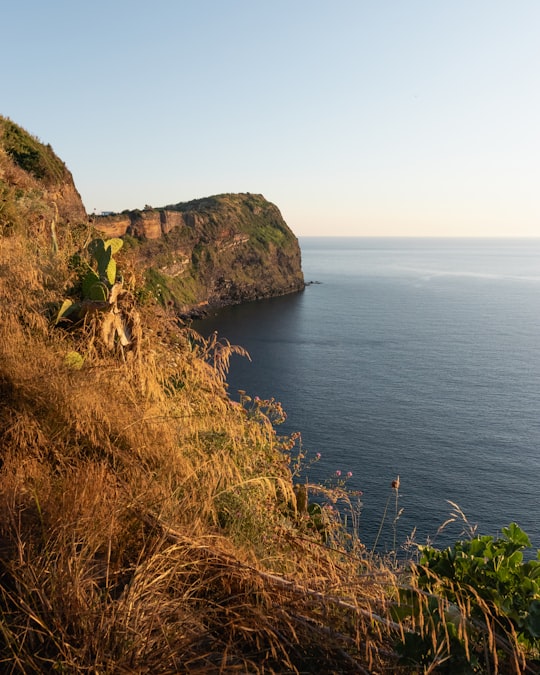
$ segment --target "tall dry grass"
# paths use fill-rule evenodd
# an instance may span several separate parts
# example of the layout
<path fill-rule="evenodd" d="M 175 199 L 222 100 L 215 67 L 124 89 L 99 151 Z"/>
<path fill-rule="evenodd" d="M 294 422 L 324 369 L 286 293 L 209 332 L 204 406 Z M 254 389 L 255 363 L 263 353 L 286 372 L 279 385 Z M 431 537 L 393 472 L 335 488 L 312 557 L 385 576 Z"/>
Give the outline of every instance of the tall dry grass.
<path fill-rule="evenodd" d="M 265 416 L 252 416 L 228 399 L 224 377 L 232 348 L 228 343 L 198 339 L 155 306 L 141 307 L 141 335 L 135 351 L 110 353 L 100 345 L 94 320 L 70 332 L 54 327 L 54 313 L 74 280 L 69 257 L 88 240 L 89 232 L 61 233 L 58 255 L 52 253 L 47 228 L 30 236 L 16 235 L 0 240 L 0 670 L 7 673 L 352 673 L 423 672 L 399 663 L 394 644 L 410 626 L 393 621 L 391 611 L 398 599 L 396 571 L 363 555 L 361 546 L 344 545 L 339 529 L 324 543 L 318 532 L 305 527 L 294 496 L 291 471 L 282 443 Z M 433 634 L 433 660 L 422 671 L 433 672 L 446 658 L 440 635 Z M 84 359 L 75 367 L 65 355 L 75 351 Z"/>

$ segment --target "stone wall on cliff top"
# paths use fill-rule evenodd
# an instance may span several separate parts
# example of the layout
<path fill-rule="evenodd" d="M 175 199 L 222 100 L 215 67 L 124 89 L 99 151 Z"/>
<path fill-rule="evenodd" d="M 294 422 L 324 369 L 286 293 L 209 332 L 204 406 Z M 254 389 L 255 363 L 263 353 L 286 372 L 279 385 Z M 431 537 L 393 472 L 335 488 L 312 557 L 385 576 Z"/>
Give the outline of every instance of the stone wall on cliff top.
<path fill-rule="evenodd" d="M 175 308 L 180 315 L 201 316 L 213 309 L 233 304 L 295 292 L 304 289 L 304 284 L 298 240 L 284 221 L 278 208 L 260 195 L 246 193 L 219 195 L 155 209 L 150 208 L 94 218 L 94 226 L 106 236 L 129 236 L 136 239 L 132 252 L 136 265 L 145 271 L 147 284 L 159 300 Z"/>

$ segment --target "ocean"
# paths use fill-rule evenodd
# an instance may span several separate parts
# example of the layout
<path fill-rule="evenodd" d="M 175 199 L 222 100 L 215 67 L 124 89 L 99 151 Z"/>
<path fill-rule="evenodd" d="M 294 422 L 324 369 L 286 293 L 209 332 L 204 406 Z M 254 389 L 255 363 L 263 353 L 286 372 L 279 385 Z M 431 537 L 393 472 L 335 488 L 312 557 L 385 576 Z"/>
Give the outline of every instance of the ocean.
<path fill-rule="evenodd" d="M 229 308 L 193 326 L 204 335 L 217 330 L 220 336 L 247 349 L 253 360 L 233 356 L 228 381 L 231 398 L 237 399 L 239 388 L 262 398 L 274 397 L 281 402 L 288 416 L 281 432 L 300 431 L 310 481 L 334 481 L 352 471 L 346 485 L 363 493 L 358 533 L 368 548 L 377 542 L 379 550 L 390 550 L 411 540 L 445 547 L 462 536 L 463 522 L 454 522 L 438 532 L 457 504 L 477 533 L 499 536 L 502 528 L 514 520 L 530 535 L 534 550 L 540 548 L 540 513 L 538 499 L 540 464 L 540 239 L 300 238 L 305 282 L 311 282 L 302 293 Z M 391 483 L 399 474 L 400 482 L 397 507 Z"/>

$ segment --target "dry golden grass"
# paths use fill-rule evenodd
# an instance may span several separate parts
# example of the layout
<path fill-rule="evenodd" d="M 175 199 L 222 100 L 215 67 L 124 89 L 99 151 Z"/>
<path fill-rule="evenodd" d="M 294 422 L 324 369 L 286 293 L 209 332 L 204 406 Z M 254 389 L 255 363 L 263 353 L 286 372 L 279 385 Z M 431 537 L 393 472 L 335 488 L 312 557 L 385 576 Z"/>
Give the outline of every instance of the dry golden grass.
<path fill-rule="evenodd" d="M 0 239 L 0 528 L 0 671 L 8 673 L 364 673 L 431 672 L 399 665 L 393 645 L 405 628 L 392 620 L 390 612 L 397 599 L 397 574 L 380 562 L 367 559 L 359 542 L 345 544 L 339 526 L 325 544 L 317 533 L 304 527 L 295 507 L 291 470 L 280 442 L 266 417 L 250 417 L 227 397 L 224 379 L 232 347 L 225 342 L 197 340 L 154 306 L 141 307 L 141 337 L 133 351 L 110 353 L 100 345 L 95 320 L 70 332 L 53 327 L 54 313 L 71 285 L 68 258 L 89 234 L 61 235 L 60 254 L 52 255 L 46 231 Z M 65 360 L 70 351 L 84 358 L 80 368 Z M 429 620 L 410 627 L 428 631 Z M 440 637 L 434 634 L 435 653 Z"/>

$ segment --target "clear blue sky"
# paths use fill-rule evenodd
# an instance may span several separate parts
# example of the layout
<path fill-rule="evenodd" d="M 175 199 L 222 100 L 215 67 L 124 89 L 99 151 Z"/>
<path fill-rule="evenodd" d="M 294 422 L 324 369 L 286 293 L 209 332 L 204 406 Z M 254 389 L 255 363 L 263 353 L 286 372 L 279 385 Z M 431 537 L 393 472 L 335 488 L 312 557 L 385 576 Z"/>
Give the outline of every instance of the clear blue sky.
<path fill-rule="evenodd" d="M 224 192 L 258 192 L 276 204 L 298 235 L 413 235 L 540 236 L 540 2 L 536 0 L 149 0 L 19 0 L 3 4 L 2 13 L 0 111 L 54 148 L 72 172 L 88 212 L 163 205 Z"/>

